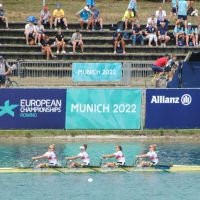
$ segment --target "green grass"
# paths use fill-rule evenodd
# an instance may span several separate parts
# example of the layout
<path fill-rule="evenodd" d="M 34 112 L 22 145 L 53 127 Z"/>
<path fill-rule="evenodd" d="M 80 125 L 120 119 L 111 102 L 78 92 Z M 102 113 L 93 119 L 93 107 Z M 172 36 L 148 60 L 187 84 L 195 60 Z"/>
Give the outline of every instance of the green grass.
<path fill-rule="evenodd" d="M 33 15 L 38 17 L 41 9 L 42 9 L 42 0 L 4 0 L 3 3 L 7 11 L 7 14 L 10 21 L 25 21 L 28 15 Z M 124 13 L 127 8 L 129 0 L 96 0 L 96 6 L 100 9 L 101 15 L 105 23 L 114 23 L 121 20 Z M 166 10 L 169 16 L 170 8 L 171 5 L 169 1 L 163 5 L 162 3 L 151 1 L 145 2 L 144 0 L 138 2 L 139 8 L 139 13 L 141 22 L 146 23 L 147 18 L 153 13 L 161 6 Z M 79 10 L 83 8 L 85 4 L 85 0 L 58 0 L 58 2 L 61 2 L 63 6 L 62 6 L 65 11 L 66 16 L 68 21 L 68 23 L 77 22 L 76 14 Z M 57 1 L 53 0 L 45 0 L 48 6 L 51 11 L 55 8 L 55 5 Z M 199 18 L 193 17 L 190 21 L 194 23 L 199 23 Z M 200 6 L 200 1 L 195 3 L 197 10 Z"/>
<path fill-rule="evenodd" d="M 132 130 L 128 131 L 114 130 L 110 131 L 106 130 L 90 130 L 92 131 L 86 130 L 74 130 L 76 131 L 70 130 L 67 131 L 63 130 L 12 130 L 0 131 L 0 137 L 23 137 L 27 138 L 38 137 L 47 137 L 68 136 L 87 136 L 92 135 L 107 136 L 111 135 L 126 136 L 173 136 L 200 136 L 200 130 L 165 130 L 161 129 L 159 130 Z"/>

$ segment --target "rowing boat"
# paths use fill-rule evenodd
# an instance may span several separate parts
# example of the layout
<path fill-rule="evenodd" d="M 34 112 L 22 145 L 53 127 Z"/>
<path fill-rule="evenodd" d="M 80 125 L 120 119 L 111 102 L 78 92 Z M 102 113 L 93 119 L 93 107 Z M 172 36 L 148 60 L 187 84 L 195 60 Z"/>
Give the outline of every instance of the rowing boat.
<path fill-rule="evenodd" d="M 93 166 L 85 168 L 70 168 L 72 169 L 59 167 L 57 168 L 0 168 L 0 173 L 86 173 L 97 172 L 101 173 L 118 172 L 160 172 L 164 171 L 171 172 L 190 172 L 199 171 L 200 173 L 200 166 L 196 165 L 197 166 L 187 165 L 174 165 L 172 166 L 167 168 L 157 167 L 136 167 L 130 166 L 111 168 L 102 168 L 97 166 Z"/>

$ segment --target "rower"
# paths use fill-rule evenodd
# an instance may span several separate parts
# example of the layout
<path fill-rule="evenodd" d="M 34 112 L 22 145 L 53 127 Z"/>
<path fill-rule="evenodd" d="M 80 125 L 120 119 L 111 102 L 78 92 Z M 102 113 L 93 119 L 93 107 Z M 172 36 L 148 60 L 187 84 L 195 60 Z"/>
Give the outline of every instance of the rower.
<path fill-rule="evenodd" d="M 68 157 L 64 158 L 67 160 L 72 160 L 81 159 L 81 162 L 71 162 L 69 165 L 69 167 L 82 167 L 89 166 L 90 164 L 90 159 L 88 153 L 86 152 L 87 146 L 87 144 L 85 144 L 81 146 L 80 147 L 81 152 L 76 156 Z"/>
<path fill-rule="evenodd" d="M 111 158 L 115 157 L 117 161 L 118 162 L 108 162 L 104 164 L 108 167 L 112 167 L 121 166 L 125 165 L 125 159 L 124 155 L 122 151 L 122 147 L 119 145 L 115 147 L 115 151 L 116 151 L 115 153 L 107 155 L 103 155 L 102 158 Z"/>
<path fill-rule="evenodd" d="M 48 165 L 47 163 L 41 163 L 36 166 L 36 167 L 40 168 L 49 167 L 56 167 L 58 163 L 56 154 L 55 153 L 55 146 L 56 145 L 52 144 L 48 147 L 48 151 L 44 154 L 40 156 L 34 157 L 32 157 L 32 160 L 44 159 L 44 158 L 48 159 L 49 163 L 48 161 Z"/>
<path fill-rule="evenodd" d="M 156 152 L 155 153 L 156 148 L 156 144 L 152 144 L 150 145 L 149 146 L 149 152 L 147 154 L 139 155 L 138 154 L 137 158 L 148 158 L 151 160 L 149 161 L 142 161 L 139 165 L 139 166 L 144 167 L 154 166 L 157 165 L 159 160 L 158 161 L 158 156 Z"/>

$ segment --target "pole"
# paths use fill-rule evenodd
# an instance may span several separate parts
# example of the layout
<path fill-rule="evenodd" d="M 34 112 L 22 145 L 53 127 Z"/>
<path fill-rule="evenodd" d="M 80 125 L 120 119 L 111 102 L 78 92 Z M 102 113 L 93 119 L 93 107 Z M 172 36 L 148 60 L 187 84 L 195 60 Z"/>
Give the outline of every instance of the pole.
<path fill-rule="evenodd" d="M 47 5 L 46 4 L 45 0 L 43 0 L 43 6 Z"/>

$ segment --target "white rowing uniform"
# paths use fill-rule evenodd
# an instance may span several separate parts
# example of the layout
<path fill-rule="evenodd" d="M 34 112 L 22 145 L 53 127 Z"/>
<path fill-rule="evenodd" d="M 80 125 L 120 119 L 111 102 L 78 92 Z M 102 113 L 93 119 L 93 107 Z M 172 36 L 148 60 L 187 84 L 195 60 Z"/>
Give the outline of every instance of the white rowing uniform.
<path fill-rule="evenodd" d="M 158 160 L 159 162 L 157 154 L 155 151 L 150 152 L 152 151 L 148 152 L 147 155 L 148 155 L 150 159 L 153 164 L 158 164 Z"/>
<path fill-rule="evenodd" d="M 117 163 L 118 163 L 122 165 L 126 164 L 125 163 L 125 159 L 124 155 L 122 151 L 118 151 L 114 153 L 115 159 L 116 157 Z"/>
<path fill-rule="evenodd" d="M 49 161 L 49 166 L 56 166 L 58 164 L 57 157 L 55 153 L 56 152 L 50 151 L 52 152 L 46 152 L 45 155 L 45 157 L 46 155 Z"/>
<path fill-rule="evenodd" d="M 82 152 L 81 152 L 77 155 L 79 156 L 81 160 L 84 165 L 89 165 L 90 164 L 90 160 L 89 156 L 86 151 Z"/>

